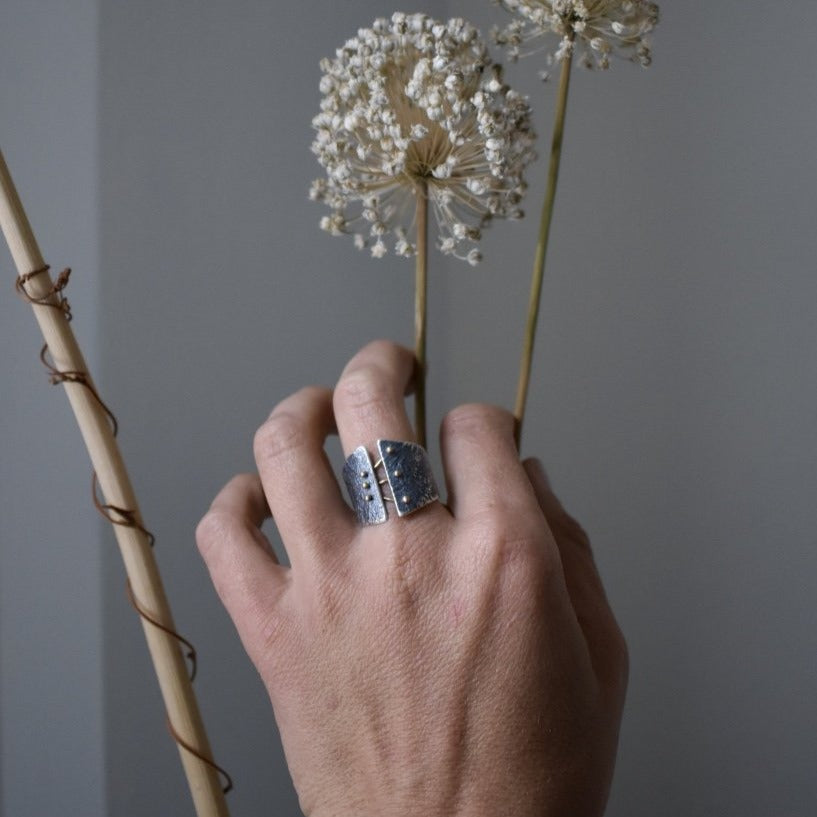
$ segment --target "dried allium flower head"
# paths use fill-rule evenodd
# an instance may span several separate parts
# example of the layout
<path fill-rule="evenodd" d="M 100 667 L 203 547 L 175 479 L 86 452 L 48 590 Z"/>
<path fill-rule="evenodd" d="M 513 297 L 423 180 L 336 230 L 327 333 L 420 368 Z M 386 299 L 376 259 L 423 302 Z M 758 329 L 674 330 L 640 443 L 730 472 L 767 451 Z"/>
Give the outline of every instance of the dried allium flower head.
<path fill-rule="evenodd" d="M 426 192 L 439 228 L 438 245 L 441 251 L 476 264 L 482 256 L 472 243 L 479 240 L 483 226 L 494 216 L 515 218 L 523 215 L 518 207 L 524 192 L 523 169 L 534 157 L 529 105 L 503 82 L 501 68 L 492 62 L 476 28 L 459 18 L 440 23 L 425 15 L 396 13 L 389 19 L 377 19 L 370 29 L 362 29 L 321 66 L 321 112 L 312 121 L 317 134 L 311 147 L 328 175 L 312 184 L 309 198 L 326 203 L 333 211 L 321 220 L 321 227 L 333 234 L 352 234 L 359 249 L 368 247 L 374 258 L 387 253 L 385 238 L 391 233 L 397 255 L 415 255 L 411 229 L 416 198 Z"/>
<path fill-rule="evenodd" d="M 658 24 L 659 10 L 657 4 L 646 0 L 493 0 L 500 6 L 519 17 L 503 29 L 495 29 L 492 33 L 496 43 L 507 46 L 509 58 L 513 61 L 531 52 L 523 52 L 523 47 L 532 40 L 555 34 L 559 37 L 559 44 L 551 59 L 561 60 L 572 53 L 576 44 L 580 45 L 582 63 L 589 68 L 609 68 L 611 54 L 617 54 L 647 67 L 651 61 L 651 52 L 645 37 Z"/>

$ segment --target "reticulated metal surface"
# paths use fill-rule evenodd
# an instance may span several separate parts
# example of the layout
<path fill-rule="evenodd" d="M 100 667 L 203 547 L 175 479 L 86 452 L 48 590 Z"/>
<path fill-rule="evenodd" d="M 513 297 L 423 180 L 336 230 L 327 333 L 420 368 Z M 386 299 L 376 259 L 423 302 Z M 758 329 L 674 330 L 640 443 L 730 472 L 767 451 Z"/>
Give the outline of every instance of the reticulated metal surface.
<path fill-rule="evenodd" d="M 427 453 L 423 448 L 415 443 L 391 440 L 377 440 L 379 459 L 373 464 L 367 450 L 361 445 L 348 458 L 344 466 L 343 475 L 352 506 L 361 524 L 366 525 L 380 524 L 388 518 L 387 503 L 392 505 L 398 517 L 405 516 L 438 499 L 438 492 Z"/>

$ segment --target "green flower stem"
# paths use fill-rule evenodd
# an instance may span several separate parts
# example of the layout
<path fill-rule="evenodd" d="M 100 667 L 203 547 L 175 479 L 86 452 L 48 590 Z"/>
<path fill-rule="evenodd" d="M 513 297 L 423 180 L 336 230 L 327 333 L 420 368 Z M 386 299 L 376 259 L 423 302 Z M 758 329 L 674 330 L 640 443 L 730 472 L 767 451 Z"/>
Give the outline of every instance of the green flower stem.
<path fill-rule="evenodd" d="M 420 445 L 426 447 L 426 414 L 425 395 L 426 371 L 427 287 L 428 202 L 427 186 L 424 182 L 417 190 L 416 222 L 417 230 L 415 299 L 415 355 L 417 363 L 417 375 L 415 387 L 415 431 Z"/>
<path fill-rule="evenodd" d="M 519 447 L 528 391 L 546 257 L 558 179 L 572 60 L 572 54 L 566 57 L 562 62 L 555 116 L 548 176 L 535 255 L 527 318 L 514 413 L 516 420 L 515 436 L 517 445 Z"/>

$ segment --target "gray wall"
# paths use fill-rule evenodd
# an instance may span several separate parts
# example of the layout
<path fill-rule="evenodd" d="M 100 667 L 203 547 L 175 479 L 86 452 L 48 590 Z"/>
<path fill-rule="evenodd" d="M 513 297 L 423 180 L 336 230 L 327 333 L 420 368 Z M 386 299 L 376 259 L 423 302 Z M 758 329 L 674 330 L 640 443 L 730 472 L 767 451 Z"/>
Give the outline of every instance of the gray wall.
<path fill-rule="evenodd" d="M 63 394 L 49 385 L 37 357 L 42 340 L 29 308 L 14 295 L 12 261 L 3 241 L 0 253 L 0 596 L 0 811 L 4 817 L 61 814 L 104 815 L 103 624 L 100 527 L 89 507 L 90 472 L 87 455 Z M 76 331 L 93 367 L 100 362 L 98 331 L 98 250 L 97 9 L 94 0 L 75 0 L 71 4 L 6 0 L 0 3 L 0 146 L 13 173 L 45 255 L 55 267 L 73 265 L 76 277 L 69 296 L 77 315 Z"/>
<path fill-rule="evenodd" d="M 789 3 L 773 29 L 765 3 L 665 3 L 650 71 L 617 63 L 609 74 L 575 74 L 525 451 L 542 455 L 564 500 L 587 525 L 632 652 L 632 677 L 610 817 L 660 814 L 811 817 L 817 807 L 817 680 L 816 431 L 817 239 L 814 229 L 817 127 L 817 10 L 810 0 Z M 121 441 L 147 520 L 158 536 L 157 553 L 179 626 L 200 648 L 199 696 L 217 756 L 237 778 L 230 802 L 234 814 L 298 815 L 268 704 L 195 553 L 191 531 L 213 494 L 232 473 L 252 467 L 251 434 L 274 403 L 306 381 L 331 383 L 352 351 L 374 336 L 411 340 L 411 273 L 398 260 L 371 261 L 316 228 L 320 209 L 306 200 L 306 187 L 319 170 L 309 151 L 309 121 L 317 106 L 318 59 L 391 5 L 368 2 L 7 2 L 0 10 L 0 140 L 49 260 L 78 268 L 71 292 L 78 332 L 123 427 Z M 63 397 L 44 383 L 33 320 L 9 289 L 0 301 L 2 430 L 0 544 L 0 726 L 2 815 L 193 813 L 174 747 L 164 731 L 160 701 L 138 623 L 122 595 L 123 574 L 115 544 L 88 507 L 86 462 Z M 531 174 L 527 222 L 494 227 L 478 269 L 433 260 L 430 416 L 468 399 L 511 403 L 543 165 Z M 507 75 L 534 100 L 544 150 L 554 89 L 533 80 L 534 63 L 522 63 Z M 466 14 L 487 28 L 499 13 L 489 5 L 450 0 L 426 8 L 439 15 Z"/>

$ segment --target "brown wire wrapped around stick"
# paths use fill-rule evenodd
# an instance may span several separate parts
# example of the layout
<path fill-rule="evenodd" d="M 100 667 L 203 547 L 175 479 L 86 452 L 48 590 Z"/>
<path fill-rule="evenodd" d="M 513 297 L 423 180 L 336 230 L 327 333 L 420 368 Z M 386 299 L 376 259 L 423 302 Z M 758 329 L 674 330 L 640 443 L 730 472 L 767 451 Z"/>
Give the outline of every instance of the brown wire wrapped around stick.
<path fill-rule="evenodd" d="M 30 303 L 47 345 L 41 354 L 53 382 L 61 384 L 73 410 L 93 465 L 104 500 L 99 502 L 105 512 L 119 521 L 113 526 L 144 632 L 165 705 L 171 733 L 176 740 L 198 817 L 225 817 L 229 814 L 217 768 L 211 759 L 212 754 L 171 613 L 151 546 L 150 536 L 142 523 L 137 501 L 115 437 L 113 417 L 99 396 L 69 323 L 71 311 L 63 294 L 70 272 L 66 270 L 52 282 L 4 160 L 0 152 L 0 225 L 8 243 L 19 274 L 18 288 Z"/>
<path fill-rule="evenodd" d="M 73 318 L 67 299 L 62 294 L 69 280 L 71 269 L 66 267 L 45 295 L 37 298 L 30 296 L 24 286 L 32 277 L 49 272 L 50 266 L 46 266 L 16 278 L 15 288 L 22 298 L 30 303 L 57 309 L 63 312 L 68 322 Z M 53 385 L 68 382 L 80 384 L 87 388 L 105 413 L 110 422 L 113 436 L 118 436 L 119 425 L 116 417 L 90 382 L 87 373 L 80 371 L 60 371 L 49 361 L 47 343 L 40 351 L 40 359 L 49 373 L 49 382 Z M 151 548 L 155 545 L 155 536 L 137 521 L 135 511 L 103 503 L 98 497 L 98 478 L 94 471 L 91 492 L 93 504 L 99 513 L 113 525 L 121 525 L 135 529 L 144 534 Z M 131 605 L 141 618 L 174 638 L 187 649 L 186 656 L 190 664 L 190 682 L 194 681 L 197 673 L 197 651 L 188 639 L 147 612 L 135 596 L 130 580 L 126 581 L 126 595 Z M 233 788 L 232 778 L 225 770 L 181 737 L 174 727 L 169 717 L 166 717 L 166 726 L 174 740 L 186 750 L 214 769 L 226 781 L 222 789 L 225 794 Z"/>
<path fill-rule="evenodd" d="M 69 280 L 71 269 L 66 267 L 45 295 L 35 298 L 29 295 L 24 286 L 32 277 L 49 272 L 50 266 L 46 266 L 16 278 L 15 288 L 24 300 L 30 303 L 57 309 L 63 312 L 68 322 L 73 318 L 67 299 L 62 294 Z M 68 382 L 80 384 L 87 388 L 108 417 L 114 438 L 118 435 L 119 426 L 116 417 L 90 382 L 87 373 L 80 371 L 60 371 L 49 361 L 47 343 L 40 351 L 40 359 L 49 373 L 49 380 L 52 385 Z M 155 545 L 155 536 L 137 521 L 135 511 L 103 503 L 98 496 L 98 478 L 93 472 L 91 493 L 93 504 L 100 514 L 113 525 L 121 525 L 138 530 L 145 535 L 151 548 Z M 171 636 L 187 648 L 186 656 L 190 664 L 190 680 L 194 682 L 197 672 L 197 652 L 193 644 L 179 633 L 148 613 L 135 596 L 130 580 L 126 581 L 126 594 L 131 605 L 142 619 Z M 166 726 L 174 740 L 186 750 L 218 772 L 226 780 L 222 790 L 225 794 L 233 788 L 232 778 L 225 770 L 181 737 L 167 716 Z M 57 296 L 56 303 L 52 296 Z"/>

